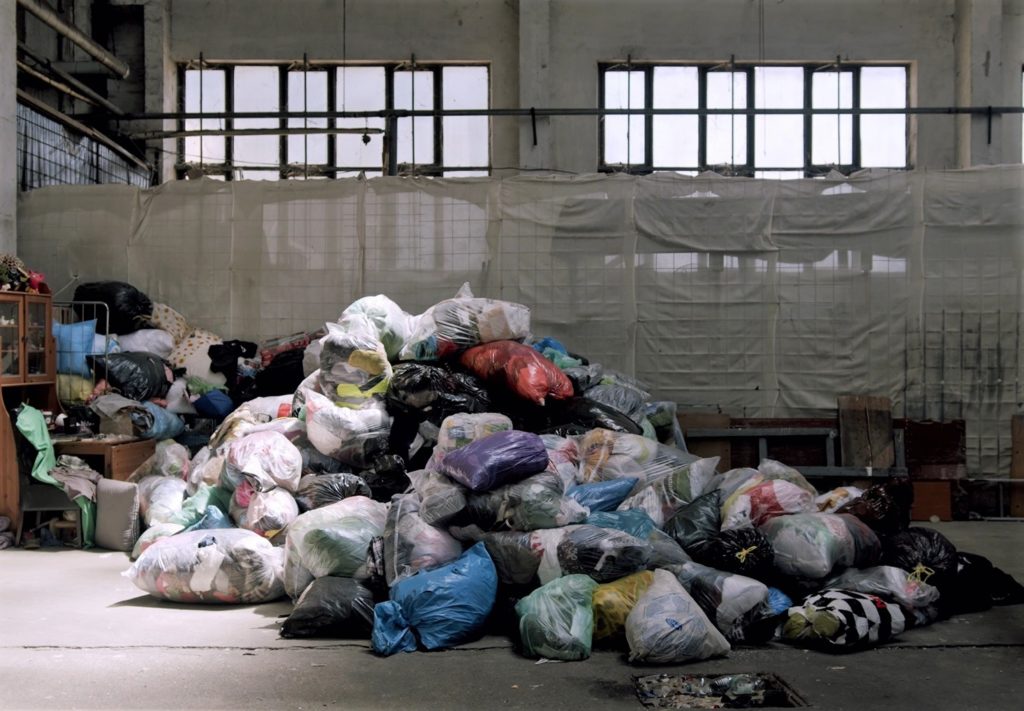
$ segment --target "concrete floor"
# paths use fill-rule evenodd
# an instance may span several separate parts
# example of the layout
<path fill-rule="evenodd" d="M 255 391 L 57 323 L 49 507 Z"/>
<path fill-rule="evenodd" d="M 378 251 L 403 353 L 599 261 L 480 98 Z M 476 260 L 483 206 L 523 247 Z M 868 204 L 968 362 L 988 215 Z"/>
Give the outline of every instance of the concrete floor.
<path fill-rule="evenodd" d="M 279 639 L 278 626 L 291 607 L 288 602 L 236 607 L 190 606 L 163 602 L 147 596 L 119 574 L 130 564 L 124 554 L 100 551 L 9 549 L 0 553 L 0 709 L 262 709 L 344 708 L 349 709 L 643 709 L 634 692 L 633 677 L 656 673 L 771 671 L 783 677 L 814 707 L 825 709 L 1024 709 L 1024 605 L 996 608 L 908 632 L 882 648 L 854 654 L 830 655 L 781 645 L 733 650 L 728 658 L 683 666 L 641 667 L 628 664 L 622 654 L 598 651 L 586 662 L 541 663 L 518 656 L 507 638 L 492 636 L 453 651 L 375 657 L 364 643 Z M 934 525 L 963 550 L 982 554 L 1024 582 L 1024 522 L 966 522 Z"/>

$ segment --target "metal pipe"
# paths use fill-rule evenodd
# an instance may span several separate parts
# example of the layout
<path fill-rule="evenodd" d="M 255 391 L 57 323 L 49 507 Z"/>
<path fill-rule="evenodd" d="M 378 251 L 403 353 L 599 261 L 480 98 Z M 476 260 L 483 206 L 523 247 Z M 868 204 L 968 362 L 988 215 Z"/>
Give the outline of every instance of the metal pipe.
<path fill-rule="evenodd" d="M 364 135 L 384 133 L 383 129 L 375 128 L 359 128 L 337 127 L 333 128 L 311 127 L 297 127 L 293 128 L 264 128 L 242 129 L 200 129 L 132 132 L 128 134 L 133 138 L 141 140 L 154 140 L 183 137 L 202 136 L 247 136 L 270 135 L 275 136 L 282 135 L 349 134 Z"/>
<path fill-rule="evenodd" d="M 23 72 L 61 92 L 73 98 L 77 99 L 94 106 L 102 106 L 95 96 L 90 96 L 73 88 L 62 82 L 52 78 L 38 71 L 34 68 L 18 60 L 17 63 L 18 70 Z M 117 110 L 113 105 L 109 105 Z"/>
<path fill-rule="evenodd" d="M 61 69 L 52 65 L 49 59 L 44 58 L 34 53 L 24 43 L 18 42 L 18 50 L 34 62 L 39 67 L 43 67 L 53 75 L 59 78 L 70 87 L 84 95 L 86 101 L 101 107 L 118 116 L 122 116 L 126 113 L 119 107 L 76 78 Z"/>
<path fill-rule="evenodd" d="M 43 5 L 37 0 L 17 0 L 18 4 L 60 34 L 69 39 L 93 57 L 120 79 L 127 79 L 130 74 L 130 67 L 76 27 L 67 23 L 49 8 Z"/>
<path fill-rule="evenodd" d="M 709 116 L 714 115 L 872 115 L 931 114 L 988 114 L 989 107 L 908 107 L 903 109 L 875 108 L 848 108 L 826 109 L 805 108 L 669 109 L 640 108 L 628 109 L 575 108 L 475 109 L 448 109 L 414 110 L 401 109 L 360 111 L 321 111 L 299 112 L 277 111 L 228 112 L 166 112 L 127 114 L 118 118 L 135 121 L 148 120 L 226 119 L 285 118 L 386 118 L 479 116 L 510 117 L 554 116 L 681 115 Z M 990 107 L 997 114 L 1024 114 L 1024 106 Z"/>

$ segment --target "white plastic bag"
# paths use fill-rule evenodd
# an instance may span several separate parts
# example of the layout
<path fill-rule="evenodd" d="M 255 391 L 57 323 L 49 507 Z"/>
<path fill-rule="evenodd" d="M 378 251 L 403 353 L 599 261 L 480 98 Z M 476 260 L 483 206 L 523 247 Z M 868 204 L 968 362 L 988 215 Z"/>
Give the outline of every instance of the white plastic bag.
<path fill-rule="evenodd" d="M 729 643 L 710 621 L 701 608 L 686 591 L 678 580 L 668 570 L 654 570 L 654 580 L 641 597 L 626 619 L 625 632 L 630 652 L 628 661 L 648 663 L 680 663 L 706 659 L 727 654 L 731 648 Z"/>
<path fill-rule="evenodd" d="M 376 457 L 387 451 L 391 422 L 391 418 L 382 403 L 374 401 L 358 409 L 338 407 L 327 398 L 310 390 L 306 396 L 306 426 L 308 439 L 319 452 L 344 464 L 361 468 L 371 467 Z"/>
<path fill-rule="evenodd" d="M 298 449 L 281 433 L 274 431 L 263 431 L 250 434 L 229 444 L 227 448 L 225 473 L 222 482 L 226 478 L 227 488 L 234 490 L 243 478 L 250 480 L 257 491 L 266 491 L 279 486 L 290 492 L 296 492 L 302 471 L 302 456 Z"/>

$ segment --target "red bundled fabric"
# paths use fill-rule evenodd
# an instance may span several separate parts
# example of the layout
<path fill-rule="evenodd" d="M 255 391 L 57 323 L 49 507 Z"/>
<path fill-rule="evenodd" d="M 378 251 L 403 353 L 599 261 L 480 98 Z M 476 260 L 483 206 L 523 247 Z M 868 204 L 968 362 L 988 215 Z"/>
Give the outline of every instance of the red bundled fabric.
<path fill-rule="evenodd" d="M 525 399 L 543 406 L 547 396 L 557 399 L 566 399 L 574 394 L 572 383 L 560 369 L 532 348 L 513 341 L 496 341 L 467 349 L 460 358 L 460 363 L 486 382 L 503 379 L 510 390 Z"/>

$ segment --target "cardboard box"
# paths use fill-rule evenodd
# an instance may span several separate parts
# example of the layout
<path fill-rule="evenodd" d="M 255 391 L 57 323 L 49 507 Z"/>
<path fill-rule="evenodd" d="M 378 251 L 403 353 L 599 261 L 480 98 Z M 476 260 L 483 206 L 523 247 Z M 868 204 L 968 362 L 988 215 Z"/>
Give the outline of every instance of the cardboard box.
<path fill-rule="evenodd" d="M 915 521 L 928 521 L 934 516 L 941 521 L 952 521 L 952 492 L 950 480 L 938 481 L 928 481 L 916 480 L 912 482 L 914 494 L 914 500 L 911 512 L 911 519 Z"/>

